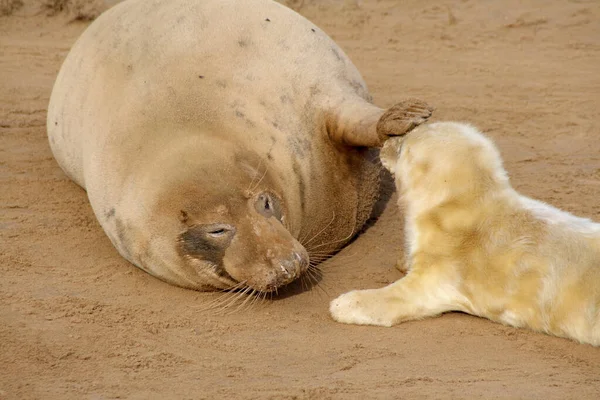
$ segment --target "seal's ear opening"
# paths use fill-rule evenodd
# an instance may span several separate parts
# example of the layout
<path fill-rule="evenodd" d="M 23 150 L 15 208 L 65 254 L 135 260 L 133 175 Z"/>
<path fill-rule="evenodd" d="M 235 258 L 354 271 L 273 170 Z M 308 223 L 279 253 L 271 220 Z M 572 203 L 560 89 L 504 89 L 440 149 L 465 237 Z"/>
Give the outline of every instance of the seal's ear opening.
<path fill-rule="evenodd" d="M 397 163 L 399 158 L 403 140 L 404 136 L 397 136 L 389 139 L 384 143 L 381 149 L 379 156 L 383 167 L 387 169 L 394 176 Z"/>
<path fill-rule="evenodd" d="M 178 216 L 180 222 L 184 224 L 187 224 L 189 217 L 187 212 L 183 210 L 180 210 L 179 218 Z"/>

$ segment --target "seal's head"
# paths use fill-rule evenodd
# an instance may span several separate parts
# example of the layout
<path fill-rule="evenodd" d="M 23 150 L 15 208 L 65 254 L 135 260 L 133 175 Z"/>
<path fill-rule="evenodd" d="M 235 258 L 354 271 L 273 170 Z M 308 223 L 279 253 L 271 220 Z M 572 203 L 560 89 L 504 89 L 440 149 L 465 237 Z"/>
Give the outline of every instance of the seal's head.
<path fill-rule="evenodd" d="M 282 200 L 278 194 L 269 189 L 262 188 L 256 191 L 231 193 L 230 197 L 219 196 L 206 199 L 201 212 L 196 207 L 190 206 L 180 211 L 179 217 L 182 229 L 177 238 L 177 251 L 184 264 L 202 277 L 212 273 L 214 287 L 221 288 L 235 287 L 236 285 L 247 286 L 262 292 L 270 292 L 298 278 L 309 267 L 308 254 L 304 248 L 292 235 L 284 225 L 286 215 Z"/>
<path fill-rule="evenodd" d="M 134 261 L 152 274 L 175 285 L 201 290 L 239 288 L 249 288 L 262 292 L 271 292 L 297 278 L 309 268 L 309 254 L 289 229 L 294 225 L 294 212 L 288 206 L 285 189 L 280 181 L 281 177 L 269 169 L 255 153 L 233 148 L 223 148 L 228 144 L 222 143 L 203 150 L 204 157 L 198 158 L 199 151 L 178 151 L 176 162 L 161 159 L 153 160 L 159 167 L 154 168 L 148 179 L 135 185 L 156 188 L 153 203 L 149 205 L 143 234 L 147 239 L 136 238 L 135 242 L 146 242 L 145 248 L 135 252 L 142 255 Z M 160 254 L 144 254 L 148 249 L 160 249 Z"/>

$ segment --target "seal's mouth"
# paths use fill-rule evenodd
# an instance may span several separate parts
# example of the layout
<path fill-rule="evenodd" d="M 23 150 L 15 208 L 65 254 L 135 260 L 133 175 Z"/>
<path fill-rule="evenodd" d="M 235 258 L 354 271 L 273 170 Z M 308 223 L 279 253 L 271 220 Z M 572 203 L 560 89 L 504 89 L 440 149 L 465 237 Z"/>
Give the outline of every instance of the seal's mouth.
<path fill-rule="evenodd" d="M 227 273 L 227 279 L 223 273 L 220 281 L 226 287 L 219 289 L 224 293 L 203 307 L 203 311 L 219 312 L 236 312 L 249 309 L 258 304 L 262 303 L 266 300 L 289 296 L 317 285 L 320 279 L 320 270 L 311 265 L 308 254 L 302 246 L 300 251 L 295 249 L 287 259 L 277 261 L 273 260 L 269 263 L 261 263 L 260 266 L 255 265 L 249 268 L 262 268 L 263 273 L 259 274 L 254 273 L 247 279 L 237 280 Z"/>

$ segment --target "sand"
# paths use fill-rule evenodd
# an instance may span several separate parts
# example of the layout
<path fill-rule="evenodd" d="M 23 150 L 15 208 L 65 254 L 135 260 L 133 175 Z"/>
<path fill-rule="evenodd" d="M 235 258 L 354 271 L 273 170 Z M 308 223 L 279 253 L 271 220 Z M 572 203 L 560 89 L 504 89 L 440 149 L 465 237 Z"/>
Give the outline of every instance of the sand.
<path fill-rule="evenodd" d="M 243 312 L 221 315 L 201 311 L 216 295 L 172 287 L 135 268 L 119 256 L 97 223 L 83 190 L 67 178 L 52 157 L 46 138 L 45 117 L 53 81 L 69 48 L 90 22 L 68 10 L 52 12 L 38 2 L 1 0 L 0 8 L 12 7 L 0 17 L 0 399 L 216 399 L 388 399 L 393 398 L 600 399 L 600 349 L 458 313 L 386 328 L 339 325 L 328 316 L 328 301 L 349 289 L 380 287 L 401 277 L 394 265 L 402 243 L 400 217 L 393 195 L 380 217 L 349 246 L 322 265 L 323 280 L 311 291 L 291 290 L 286 295 Z M 289 0 L 289 4 L 330 34 L 344 49 L 362 73 L 378 105 L 389 106 L 408 95 L 421 98 L 438 107 L 434 119 L 470 121 L 496 140 L 515 187 L 523 193 L 585 217 L 600 220 L 600 3 L 596 0 L 513 0 L 499 1 Z"/>

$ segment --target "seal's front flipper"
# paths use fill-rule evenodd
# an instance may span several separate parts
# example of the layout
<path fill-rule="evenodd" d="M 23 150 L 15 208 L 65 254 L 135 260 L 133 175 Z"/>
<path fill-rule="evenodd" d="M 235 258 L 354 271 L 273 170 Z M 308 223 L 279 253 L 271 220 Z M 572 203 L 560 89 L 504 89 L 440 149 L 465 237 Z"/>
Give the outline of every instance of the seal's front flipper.
<path fill-rule="evenodd" d="M 434 108 L 422 101 L 417 99 L 408 99 L 397 104 L 385 111 L 378 121 L 376 129 L 379 136 L 384 141 L 391 136 L 399 136 L 407 133 L 424 122 L 432 115 Z"/>
<path fill-rule="evenodd" d="M 415 99 L 407 99 L 386 110 L 381 109 L 369 103 L 361 102 L 344 103 L 328 116 L 326 120 L 327 131 L 331 140 L 350 146 L 380 147 L 390 136 L 399 136 L 405 134 L 428 119 L 432 114 L 433 108 L 423 101 Z"/>

